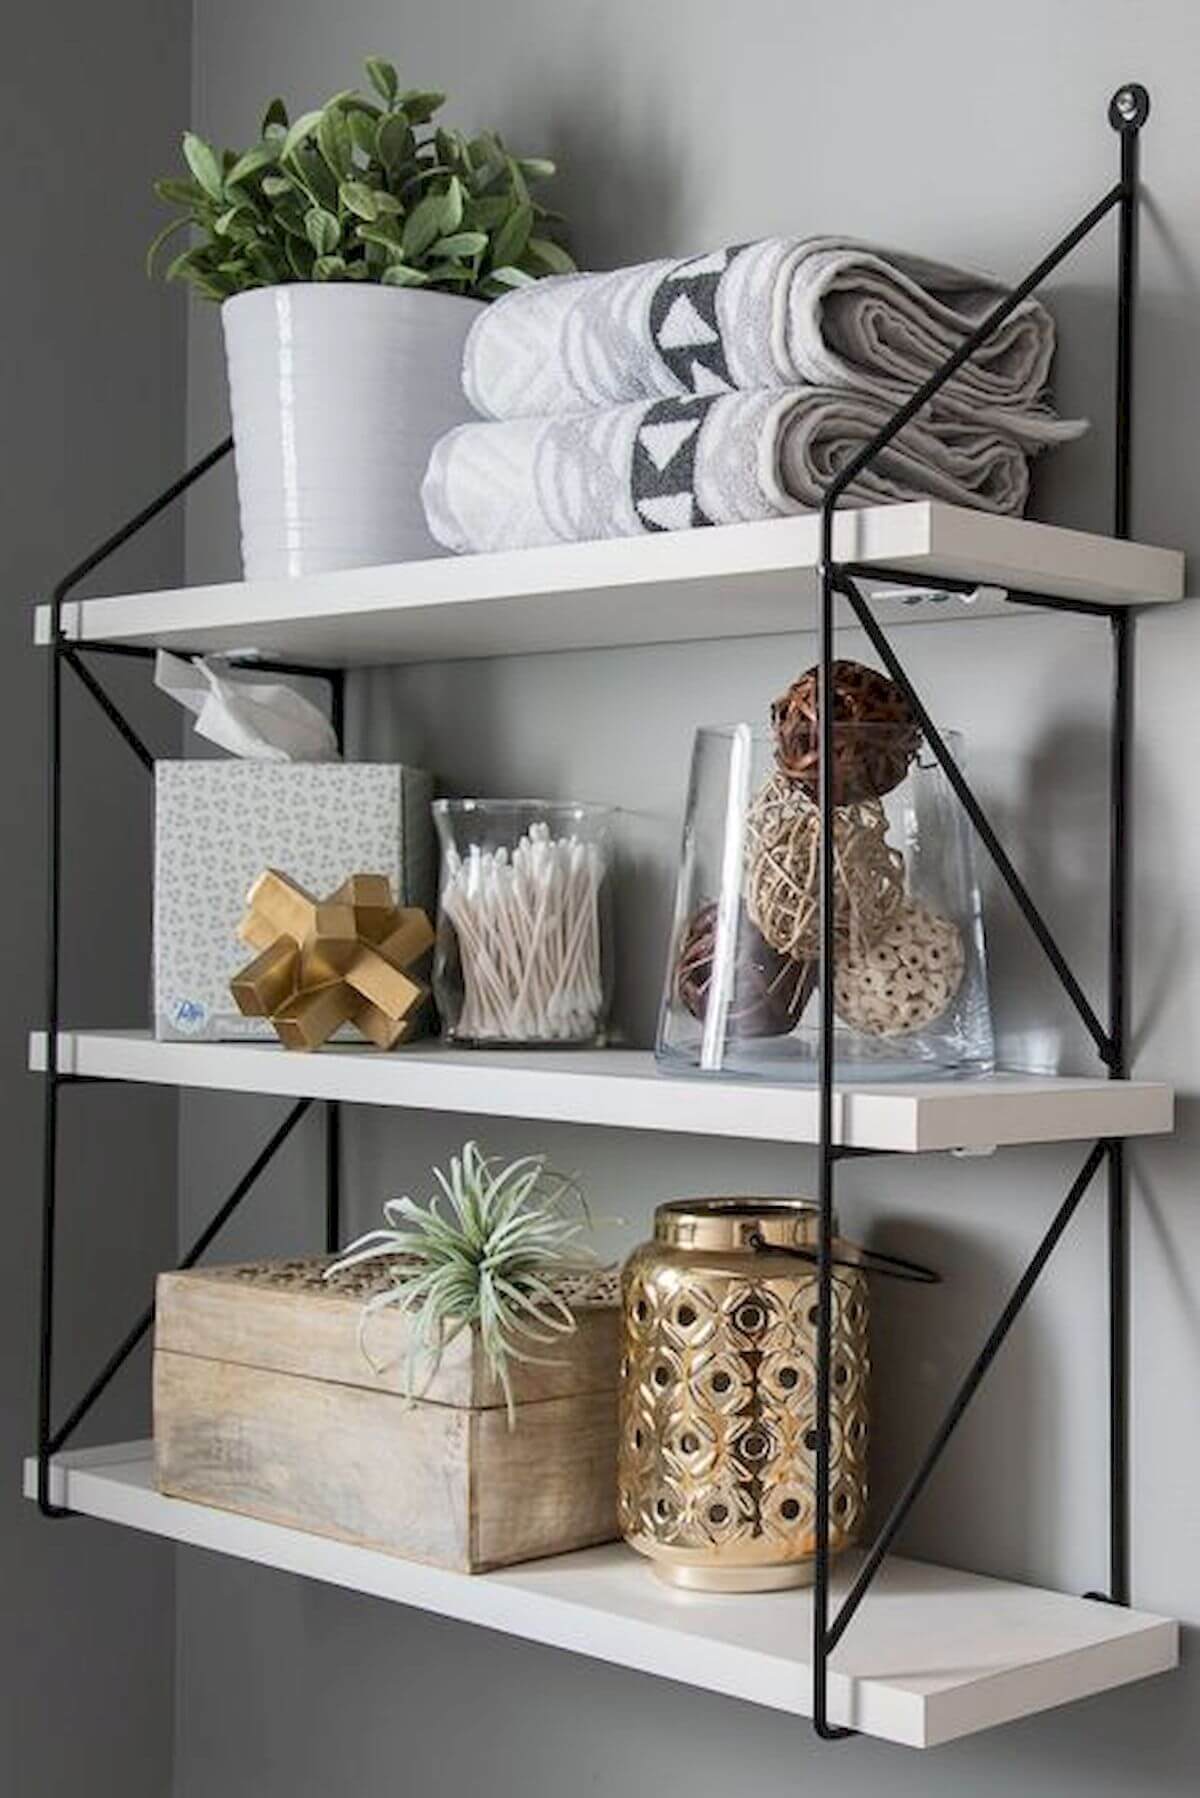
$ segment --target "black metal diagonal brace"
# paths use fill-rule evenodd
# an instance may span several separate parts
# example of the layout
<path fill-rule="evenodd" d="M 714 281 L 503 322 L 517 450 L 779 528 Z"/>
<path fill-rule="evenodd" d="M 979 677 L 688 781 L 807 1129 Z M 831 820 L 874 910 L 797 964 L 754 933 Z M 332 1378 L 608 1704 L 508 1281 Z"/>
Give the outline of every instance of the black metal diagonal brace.
<path fill-rule="evenodd" d="M 74 649 L 64 646 L 57 651 L 76 676 L 127 745 L 148 772 L 153 774 L 155 758 L 102 685 L 84 663 Z"/>
<path fill-rule="evenodd" d="M 979 1353 L 964 1376 L 921 1461 L 891 1507 L 861 1565 L 853 1583 L 826 1635 L 827 1650 L 832 1653 L 848 1626 L 874 1576 L 934 1470 L 942 1454 L 1077 1209 L 1105 1155 L 1105 1143 L 1094 1145 Z"/>
<path fill-rule="evenodd" d="M 849 602 L 857 621 L 893 680 L 902 688 L 927 743 L 1024 917 L 1092 1038 L 1103 1062 L 1110 1066 L 1117 1055 L 1110 1034 L 1095 1011 L 943 737 L 857 585 L 844 571 L 835 571 L 834 586 Z"/>
<path fill-rule="evenodd" d="M 307 1098 L 297 1102 L 176 1266 L 179 1272 L 194 1266 L 238 1208 L 314 1102 Z M 151 1327 L 156 1312 L 153 1303 L 147 1306 L 110 1356 L 99 1373 L 51 1436 L 47 1446 L 51 1456 L 63 1448 Z"/>

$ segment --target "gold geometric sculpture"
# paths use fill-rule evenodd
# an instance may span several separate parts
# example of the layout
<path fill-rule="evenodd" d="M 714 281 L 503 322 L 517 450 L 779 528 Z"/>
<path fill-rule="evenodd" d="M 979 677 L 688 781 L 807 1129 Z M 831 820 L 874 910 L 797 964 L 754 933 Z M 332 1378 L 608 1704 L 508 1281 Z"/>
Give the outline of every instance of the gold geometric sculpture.
<path fill-rule="evenodd" d="M 372 1044 L 387 1051 L 412 1033 L 428 988 L 408 972 L 430 948 L 435 936 L 427 914 L 418 907 L 396 908 L 387 876 L 365 873 L 351 875 L 326 900 L 318 900 L 286 876 L 269 868 L 255 880 L 247 896 L 248 910 L 237 930 L 240 938 L 259 953 L 230 982 L 231 993 L 243 1015 L 269 1018 L 285 1048 L 310 1051 L 328 1040 L 341 1025 L 350 1023 Z"/>

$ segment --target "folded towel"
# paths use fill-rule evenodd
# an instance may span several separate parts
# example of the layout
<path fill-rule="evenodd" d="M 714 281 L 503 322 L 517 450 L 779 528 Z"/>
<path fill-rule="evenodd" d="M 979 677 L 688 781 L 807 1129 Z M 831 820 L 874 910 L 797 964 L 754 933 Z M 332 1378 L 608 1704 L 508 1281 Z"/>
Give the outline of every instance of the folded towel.
<path fill-rule="evenodd" d="M 429 528 L 441 543 L 460 554 L 755 520 L 817 508 L 834 473 L 888 419 L 890 407 L 877 399 L 822 389 L 740 392 L 700 398 L 658 400 L 565 416 L 467 424 L 454 429 L 435 446 L 422 491 Z M 985 428 L 949 421 L 909 425 L 844 495 L 845 504 L 874 504 L 931 497 L 999 513 L 1020 513 L 1029 486 L 1026 456 L 1007 436 Z"/>
<path fill-rule="evenodd" d="M 682 262 L 665 260 L 606 273 L 554 278 L 514 291 L 481 312 L 469 335 L 464 356 L 464 389 L 475 410 L 492 419 L 570 413 L 642 399 L 812 385 L 866 393 L 896 403 L 903 400 L 953 352 L 1007 290 L 992 277 L 835 237 L 803 240 L 776 239 L 728 248 Z M 1058 420 L 1043 399 L 1055 344 L 1053 320 L 1039 301 L 1026 298 L 989 342 L 947 384 L 934 403 L 936 414 L 992 425 L 1033 448 L 1076 435 L 1084 426 Z"/>

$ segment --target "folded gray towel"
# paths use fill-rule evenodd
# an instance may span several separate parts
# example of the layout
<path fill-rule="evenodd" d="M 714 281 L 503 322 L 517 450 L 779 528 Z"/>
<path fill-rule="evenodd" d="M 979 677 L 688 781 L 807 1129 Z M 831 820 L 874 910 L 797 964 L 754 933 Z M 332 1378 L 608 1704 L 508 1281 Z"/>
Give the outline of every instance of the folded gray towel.
<path fill-rule="evenodd" d="M 890 415 L 886 401 L 824 389 L 802 389 L 789 392 L 735 392 L 709 397 L 652 401 L 565 416 L 472 423 L 454 429 L 435 446 L 422 491 L 429 528 L 442 544 L 457 552 L 488 551 L 762 519 L 818 508 L 831 477 Z M 999 513 L 1020 513 L 1029 486 L 1026 455 L 1004 434 L 964 423 L 911 424 L 847 492 L 844 503 L 861 505 L 931 497 Z"/>
<path fill-rule="evenodd" d="M 728 248 L 682 262 L 666 260 L 607 273 L 552 278 L 515 291 L 481 312 L 469 335 L 464 358 L 464 389 L 475 409 L 490 419 L 560 414 L 648 399 L 813 385 L 867 394 L 895 403 L 903 400 L 947 358 L 1007 290 L 989 276 L 833 237 L 802 240 L 776 239 Z M 1040 302 L 1028 298 L 938 394 L 935 413 L 1001 429 L 1032 448 L 1077 435 L 1083 426 L 1058 420 L 1044 398 L 1054 347 L 1054 322 Z"/>

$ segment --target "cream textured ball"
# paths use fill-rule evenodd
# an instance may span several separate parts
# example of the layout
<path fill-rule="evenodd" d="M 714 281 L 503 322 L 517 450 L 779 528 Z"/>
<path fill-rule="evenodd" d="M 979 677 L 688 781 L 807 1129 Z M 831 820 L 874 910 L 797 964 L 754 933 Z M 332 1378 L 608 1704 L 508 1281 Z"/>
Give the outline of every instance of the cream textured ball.
<path fill-rule="evenodd" d="M 746 907 L 750 920 L 772 948 L 802 963 L 815 959 L 820 949 L 820 813 L 801 787 L 776 770 L 755 793 L 746 817 Z M 873 799 L 834 809 L 834 929 L 839 945 L 880 940 L 905 898 L 903 857 L 887 840 L 888 820 L 880 801 Z"/>
<path fill-rule="evenodd" d="M 917 900 L 906 897 L 885 932 L 867 947 L 853 946 L 836 958 L 834 986 L 836 1012 L 844 1023 L 865 1034 L 884 1038 L 909 1034 L 930 1025 L 947 1010 L 961 986 L 965 964 L 964 945 L 956 924 Z"/>

